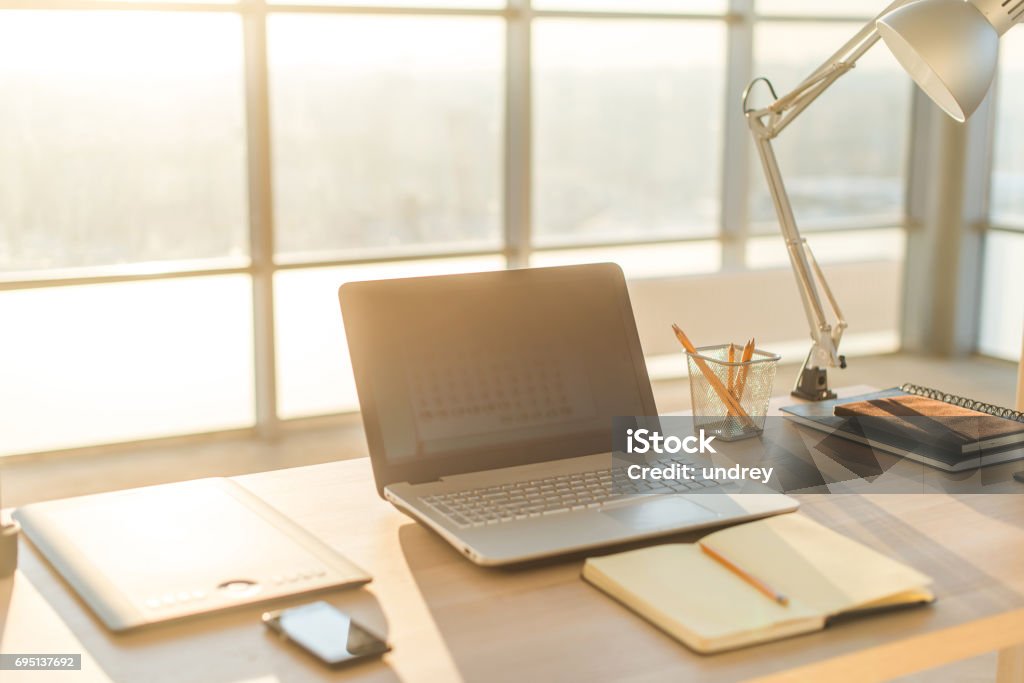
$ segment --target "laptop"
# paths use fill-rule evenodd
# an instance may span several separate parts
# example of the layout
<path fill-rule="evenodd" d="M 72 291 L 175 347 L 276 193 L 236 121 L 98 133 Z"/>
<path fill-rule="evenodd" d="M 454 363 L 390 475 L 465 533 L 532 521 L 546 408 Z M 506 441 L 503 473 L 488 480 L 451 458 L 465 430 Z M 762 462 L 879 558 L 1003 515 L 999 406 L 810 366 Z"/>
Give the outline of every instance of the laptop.
<path fill-rule="evenodd" d="M 376 486 L 381 496 L 440 535 L 473 562 L 482 565 L 504 565 L 795 510 L 798 502 L 765 487 L 763 492 L 736 494 L 733 484 L 704 480 L 702 486 L 723 493 L 634 494 L 621 461 L 612 454 L 612 421 L 617 415 L 657 420 L 657 413 L 623 273 L 615 263 L 346 283 L 338 290 Z"/>

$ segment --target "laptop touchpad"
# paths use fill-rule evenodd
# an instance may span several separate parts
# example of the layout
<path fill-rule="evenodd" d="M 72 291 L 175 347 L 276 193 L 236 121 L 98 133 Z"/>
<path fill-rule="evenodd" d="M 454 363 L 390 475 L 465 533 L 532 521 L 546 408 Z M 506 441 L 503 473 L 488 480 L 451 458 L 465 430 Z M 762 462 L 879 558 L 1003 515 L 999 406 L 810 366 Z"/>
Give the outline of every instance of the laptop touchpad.
<path fill-rule="evenodd" d="M 602 513 L 636 530 L 649 530 L 678 527 L 700 523 L 719 517 L 718 513 L 685 499 L 674 496 L 660 496 L 647 501 L 632 505 L 613 508 Z"/>

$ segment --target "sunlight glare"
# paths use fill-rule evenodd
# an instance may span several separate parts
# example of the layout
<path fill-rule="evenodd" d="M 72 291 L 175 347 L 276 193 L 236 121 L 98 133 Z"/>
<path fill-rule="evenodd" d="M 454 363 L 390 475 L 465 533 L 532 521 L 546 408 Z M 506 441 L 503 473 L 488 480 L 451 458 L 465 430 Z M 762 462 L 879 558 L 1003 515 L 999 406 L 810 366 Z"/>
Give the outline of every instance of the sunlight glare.
<path fill-rule="evenodd" d="M 240 17 L 227 14 L 207 14 L 200 17 L 184 13 L 158 12 L 75 11 L 59 12 L 33 11 L 5 11 L 0 27 L 0 59 L 5 71 L 24 72 L 39 76 L 58 75 L 66 79 L 118 80 L 150 75 L 158 79 L 177 76 L 185 78 L 195 72 L 238 61 L 237 42 L 223 39 L 225 35 L 239 32 Z M 202 45 L 202 50 L 192 49 L 194 45 Z"/>

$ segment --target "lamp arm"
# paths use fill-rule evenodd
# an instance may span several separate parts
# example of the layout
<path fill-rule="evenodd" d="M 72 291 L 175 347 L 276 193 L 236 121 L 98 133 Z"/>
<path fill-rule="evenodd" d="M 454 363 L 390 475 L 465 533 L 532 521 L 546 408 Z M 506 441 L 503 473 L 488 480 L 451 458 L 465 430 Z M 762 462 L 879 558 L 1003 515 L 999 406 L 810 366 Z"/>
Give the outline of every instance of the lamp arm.
<path fill-rule="evenodd" d="M 845 367 L 845 358 L 837 352 L 847 323 L 827 282 L 805 239 L 801 236 L 771 141 L 838 79 L 856 66 L 857 61 L 881 39 L 873 19 L 793 90 L 779 98 L 768 79 L 754 79 L 743 94 L 743 109 L 759 155 L 800 293 L 813 344 L 797 382 L 794 394 L 803 398 L 819 400 L 835 397 L 828 387 L 826 367 Z M 765 82 L 775 101 L 759 110 L 748 107 L 751 91 L 758 82 Z M 883 15 L 913 0 L 896 0 L 878 16 Z M 829 308 L 836 321 L 834 328 L 830 323 L 822 301 L 822 293 L 828 302 Z"/>
<path fill-rule="evenodd" d="M 768 80 L 761 78 L 753 80 L 743 94 L 743 112 L 749 118 L 754 117 L 762 123 L 769 138 L 774 138 L 814 101 L 837 79 L 855 67 L 857 61 L 881 39 L 876 27 L 877 21 L 892 11 L 916 0 L 895 0 L 874 18 L 862 27 L 859 32 L 833 54 L 790 92 L 780 97 L 776 95 Z M 765 107 L 756 110 L 747 107 L 752 88 L 759 81 L 767 82 L 775 101 Z"/>
<path fill-rule="evenodd" d="M 801 384 L 808 380 L 817 387 L 820 377 L 824 377 L 822 369 L 829 366 L 841 366 L 843 362 L 838 353 L 838 345 L 846 324 L 804 238 L 800 235 L 772 145 L 770 138 L 755 133 L 755 141 L 782 230 L 791 264 L 793 268 L 804 309 L 810 328 L 811 337 L 814 343 L 801 374 Z M 834 329 L 826 316 L 818 286 L 819 279 L 838 321 Z"/>

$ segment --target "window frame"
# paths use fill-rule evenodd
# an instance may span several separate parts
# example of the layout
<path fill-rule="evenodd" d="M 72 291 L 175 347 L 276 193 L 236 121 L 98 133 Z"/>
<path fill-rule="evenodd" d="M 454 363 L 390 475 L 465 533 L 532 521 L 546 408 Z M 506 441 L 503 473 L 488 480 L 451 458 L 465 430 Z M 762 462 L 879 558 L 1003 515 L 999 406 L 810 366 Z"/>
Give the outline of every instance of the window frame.
<path fill-rule="evenodd" d="M 976 227 L 981 245 L 981 255 L 975 262 L 975 269 L 963 275 L 964 279 L 982 282 L 988 265 L 991 235 L 1003 233 L 1024 236 L 1024 218 L 1019 222 L 998 216 L 994 213 L 992 195 L 996 165 L 996 146 L 998 142 L 998 125 L 1000 117 L 999 109 L 1002 105 L 1002 94 L 1004 90 L 1002 63 L 1005 53 L 1001 49 L 999 55 L 1000 60 L 989 97 L 988 114 L 983 139 L 975 143 L 976 147 L 968 151 L 984 159 L 983 167 L 985 172 L 984 195 L 981 199 L 983 210 L 983 218 Z M 974 330 L 972 351 L 990 357 L 1002 357 L 986 354 L 983 348 L 984 308 L 982 298 L 984 287 L 980 285 L 975 288 L 976 296 L 974 303 L 978 318 Z M 1018 360 L 1020 367 L 1020 372 L 1024 374 L 1024 356 Z M 1018 395 L 1018 403 L 1022 398 Z"/>
<path fill-rule="evenodd" d="M 263 0 L 241 0 L 232 4 L 162 0 L 0 0 L 0 10 L 43 10 L 143 12 L 228 13 L 242 18 L 247 160 L 249 258 L 146 263 L 71 269 L 0 273 L 0 292 L 34 288 L 238 274 L 250 276 L 253 294 L 255 409 L 254 434 L 271 439 L 287 424 L 320 418 L 283 418 L 279 417 L 274 322 L 274 277 L 277 272 L 297 269 L 470 256 L 501 255 L 510 269 L 529 265 L 531 253 L 564 251 L 566 245 L 533 245 L 532 27 L 536 19 L 580 19 L 614 21 L 651 20 L 725 23 L 724 117 L 720 153 L 719 220 L 713 235 L 572 243 L 572 248 L 717 241 L 722 245 L 721 273 L 746 270 L 746 240 L 759 236 L 750 230 L 748 204 L 750 182 L 762 182 L 758 174 L 752 174 L 750 135 L 739 104 L 739 95 L 754 75 L 754 29 L 759 22 L 813 23 L 865 22 L 869 17 L 758 14 L 754 0 L 729 0 L 725 12 L 709 14 L 679 12 L 556 10 L 534 9 L 532 0 L 510 0 L 502 9 L 388 6 L 338 5 L 275 5 Z M 427 247 L 344 257 L 326 252 L 323 258 L 274 257 L 274 197 L 266 20 L 271 14 L 299 14 L 323 15 L 371 15 L 496 17 L 505 21 L 506 45 L 503 79 L 504 108 L 502 142 L 502 248 L 462 250 Z M 837 231 L 810 225 L 801 230 L 806 234 Z M 907 228 L 906 211 L 897 225 L 887 221 L 884 227 Z M 859 224 L 857 231 L 884 226 Z M 200 434 L 168 438 L 204 438 Z"/>
<path fill-rule="evenodd" d="M 1004 85 L 1002 81 L 1003 74 L 1001 64 L 1004 52 L 1000 51 L 1000 65 L 997 69 L 995 80 L 992 87 L 992 92 L 989 96 L 992 100 L 991 112 L 989 117 L 986 143 L 987 169 L 988 180 L 984 202 L 986 220 L 982 228 L 986 231 L 996 231 L 1018 233 L 1024 233 L 1024 217 L 1019 223 L 994 217 L 992 203 L 992 182 L 995 171 L 997 135 L 998 131 L 999 108 L 1002 102 L 1001 97 Z"/>

